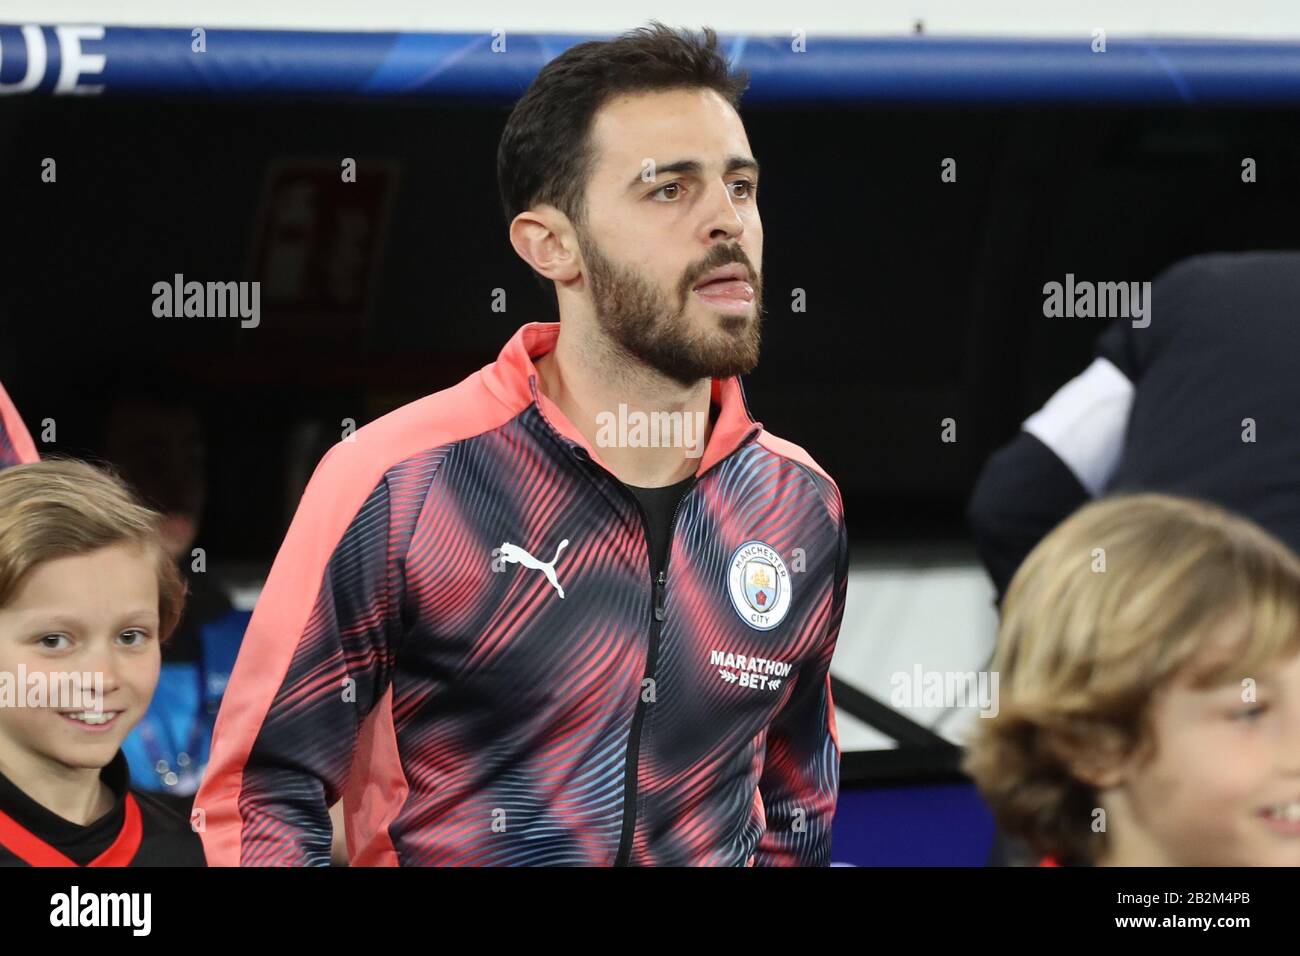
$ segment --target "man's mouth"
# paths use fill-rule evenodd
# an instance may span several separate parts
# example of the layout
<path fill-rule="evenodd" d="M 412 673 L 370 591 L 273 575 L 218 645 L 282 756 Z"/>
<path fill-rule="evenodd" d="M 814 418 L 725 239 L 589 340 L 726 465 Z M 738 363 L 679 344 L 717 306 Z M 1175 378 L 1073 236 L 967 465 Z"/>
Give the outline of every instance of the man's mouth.
<path fill-rule="evenodd" d="M 700 280 L 693 288 L 697 290 L 706 285 L 722 282 L 737 281 L 748 283 L 749 273 L 748 268 L 739 263 L 731 263 L 716 268 L 703 275 Z"/>
<path fill-rule="evenodd" d="M 704 294 L 719 296 L 743 297 L 752 300 L 753 296 L 753 288 L 749 283 L 742 280 L 718 280 L 696 287 L 695 291 Z"/>
<path fill-rule="evenodd" d="M 748 270 L 740 264 L 732 264 L 713 270 L 704 276 L 702 281 L 693 288 L 693 292 L 711 305 L 731 311 L 748 311 L 754 300 L 754 288 L 748 280 Z"/>

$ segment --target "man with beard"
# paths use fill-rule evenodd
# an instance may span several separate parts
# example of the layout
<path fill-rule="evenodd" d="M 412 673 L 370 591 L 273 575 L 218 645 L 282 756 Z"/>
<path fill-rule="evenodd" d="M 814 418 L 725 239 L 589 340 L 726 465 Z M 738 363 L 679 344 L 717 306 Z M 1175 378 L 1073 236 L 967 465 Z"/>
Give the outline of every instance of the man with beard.
<path fill-rule="evenodd" d="M 342 796 L 352 865 L 827 865 L 840 761 L 828 672 L 845 605 L 847 542 L 838 487 L 801 448 L 767 433 L 748 413 L 739 377 L 758 362 L 763 234 L 754 191 L 759 172 L 735 107 L 746 82 L 730 74 L 709 29 L 701 39 L 654 24 L 611 41 L 578 44 L 546 66 L 509 117 L 498 152 L 498 175 L 512 246 L 557 297 L 560 322 L 524 324 L 492 364 L 460 383 L 377 420 L 328 452 L 309 484 L 253 618 L 217 721 L 212 763 L 196 802 L 210 861 L 218 865 L 326 864 L 330 846 L 329 805 Z"/>

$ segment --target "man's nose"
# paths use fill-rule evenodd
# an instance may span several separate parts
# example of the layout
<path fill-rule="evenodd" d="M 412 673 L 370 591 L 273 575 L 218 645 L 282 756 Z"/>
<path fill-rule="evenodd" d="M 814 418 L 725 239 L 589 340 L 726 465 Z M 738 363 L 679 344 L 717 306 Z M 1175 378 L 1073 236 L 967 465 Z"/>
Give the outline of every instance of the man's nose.
<path fill-rule="evenodd" d="M 711 186 L 707 194 L 705 223 L 710 237 L 719 232 L 736 239 L 743 234 L 745 227 L 744 221 L 737 208 L 735 199 L 728 183 L 720 181 Z"/>

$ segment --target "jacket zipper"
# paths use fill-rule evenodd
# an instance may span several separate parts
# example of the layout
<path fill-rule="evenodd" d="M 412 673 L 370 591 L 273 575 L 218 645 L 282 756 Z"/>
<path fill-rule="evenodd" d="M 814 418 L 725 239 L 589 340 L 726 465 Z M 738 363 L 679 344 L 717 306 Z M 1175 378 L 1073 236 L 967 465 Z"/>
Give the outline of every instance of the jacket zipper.
<path fill-rule="evenodd" d="M 661 631 L 666 615 L 664 600 L 667 567 L 671 557 L 673 534 L 682 503 L 688 497 L 699 480 L 697 475 L 680 497 L 673 513 L 668 531 L 668 545 L 663 567 L 656 576 L 653 569 L 653 558 L 649 519 L 637 496 L 629 492 L 641 516 L 647 544 L 647 552 L 651 570 L 652 616 L 648 640 L 646 666 L 638 691 L 638 701 L 631 728 L 625 772 L 623 823 L 619 847 L 614 866 L 627 866 L 629 861 L 637 817 L 639 750 L 647 703 L 643 695 L 645 681 L 654 679 L 656 670 Z"/>
<path fill-rule="evenodd" d="M 668 532 L 668 547 L 663 567 L 656 577 L 653 571 L 653 555 L 651 551 L 649 520 L 639 500 L 620 483 L 624 494 L 631 497 L 641 516 L 646 538 L 648 559 L 651 566 L 652 617 L 648 639 L 646 668 L 642 680 L 655 678 L 662 625 L 666 617 L 664 601 L 666 586 L 666 571 L 670 560 L 676 522 L 683 503 L 703 478 L 707 470 L 696 475 L 679 500 L 674 510 Z M 637 818 L 638 772 L 641 731 L 646 711 L 646 703 L 639 688 L 637 706 L 631 730 L 625 772 L 623 823 L 619 846 L 614 866 L 628 866 Z M 756 438 L 762 426 L 752 428 L 748 434 L 726 458 L 729 458 Z M 708 470 L 718 466 L 725 458 L 713 464 Z"/>

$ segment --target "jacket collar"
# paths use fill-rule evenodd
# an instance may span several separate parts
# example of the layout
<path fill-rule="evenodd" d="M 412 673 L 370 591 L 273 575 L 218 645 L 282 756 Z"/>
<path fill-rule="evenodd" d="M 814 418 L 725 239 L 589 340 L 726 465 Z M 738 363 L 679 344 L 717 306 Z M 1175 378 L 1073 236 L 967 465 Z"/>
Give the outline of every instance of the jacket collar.
<path fill-rule="evenodd" d="M 491 391 L 511 407 L 521 409 L 535 403 L 544 419 L 573 448 L 582 448 L 590 458 L 609 470 L 597 452 L 553 401 L 538 389 L 538 373 L 532 360 L 554 350 L 561 326 L 560 322 L 532 322 L 520 327 L 503 348 L 496 361 L 482 370 Z M 761 422 L 755 421 L 749 411 L 740 377 L 734 376 L 724 379 L 712 379 L 711 402 L 720 407 L 696 473 L 700 474 L 730 455 L 762 428 Z"/>

